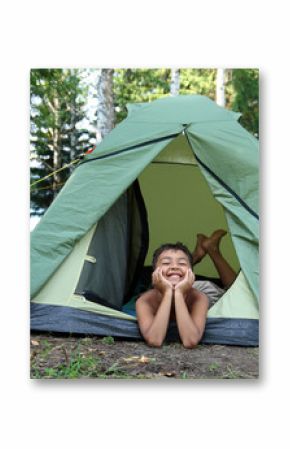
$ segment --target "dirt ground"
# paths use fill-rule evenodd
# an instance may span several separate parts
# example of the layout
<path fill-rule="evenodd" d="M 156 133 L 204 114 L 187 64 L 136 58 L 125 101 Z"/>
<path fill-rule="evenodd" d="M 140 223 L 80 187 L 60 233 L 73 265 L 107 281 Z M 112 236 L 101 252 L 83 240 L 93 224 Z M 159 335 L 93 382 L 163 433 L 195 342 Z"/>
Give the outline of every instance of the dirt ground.
<path fill-rule="evenodd" d="M 162 348 L 152 348 L 139 341 L 125 341 L 117 340 L 112 337 L 91 337 L 69 336 L 33 333 L 31 337 L 31 379 L 76 378 L 122 379 L 160 379 L 164 378 L 187 379 L 257 379 L 259 374 L 259 348 L 215 345 L 199 345 L 194 349 L 189 350 L 184 348 L 178 343 L 165 344 Z"/>

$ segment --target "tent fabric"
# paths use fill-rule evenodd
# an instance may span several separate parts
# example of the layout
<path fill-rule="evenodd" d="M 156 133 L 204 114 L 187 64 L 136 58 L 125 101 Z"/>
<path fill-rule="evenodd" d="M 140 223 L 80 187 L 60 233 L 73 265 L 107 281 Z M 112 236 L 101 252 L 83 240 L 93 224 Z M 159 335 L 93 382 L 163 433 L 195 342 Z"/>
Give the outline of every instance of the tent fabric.
<path fill-rule="evenodd" d="M 138 158 L 133 151 L 125 152 L 109 158 L 92 160 L 77 167 L 55 200 L 48 209 L 41 220 L 32 232 L 31 245 L 31 296 L 35 295 L 56 270 L 72 250 L 74 246 L 87 231 L 103 216 L 125 190 L 133 183 L 140 173 L 168 143 L 172 138 L 142 146 L 137 150 Z M 96 195 L 96 186 L 99 187 Z"/>
<path fill-rule="evenodd" d="M 74 331 L 78 332 L 77 313 L 93 313 L 92 319 L 100 318 L 99 307 L 102 311 L 102 320 L 106 315 L 106 308 L 93 304 L 89 306 L 81 295 L 89 278 L 95 288 L 99 281 L 103 285 L 101 294 L 109 298 L 119 309 L 124 299 L 124 292 L 128 286 L 128 259 L 133 252 L 128 242 L 131 229 L 128 220 L 128 197 L 130 188 L 149 164 L 185 164 L 200 170 L 213 196 L 223 208 L 234 246 L 249 290 L 244 294 L 253 295 L 257 302 L 259 296 L 258 285 L 258 234 L 258 147 L 256 139 L 243 129 L 237 121 L 240 115 L 222 108 L 207 98 L 199 95 L 189 95 L 164 98 L 153 102 L 129 107 L 129 116 L 111 131 L 91 154 L 87 155 L 84 160 L 76 169 L 32 233 L 31 238 L 31 297 L 35 307 L 43 307 L 51 312 L 45 316 L 48 321 L 58 320 L 53 315 L 64 306 L 74 314 Z M 102 263 L 107 248 L 114 252 L 117 247 L 119 260 L 111 268 L 119 281 L 107 290 L 108 279 L 102 279 L 102 269 L 94 281 L 89 274 L 90 269 L 84 269 L 83 264 L 92 267 L 97 256 L 87 253 L 87 245 L 91 245 L 92 234 L 98 236 L 97 253 Z M 73 279 L 80 283 L 76 292 L 72 283 L 65 299 L 57 300 L 58 294 L 46 296 L 46 286 L 50 285 L 49 292 L 55 291 L 55 278 L 60 284 L 59 273 L 65 271 L 68 276 L 70 271 L 64 268 L 69 260 L 73 270 Z M 108 221 L 104 227 L 106 213 L 116 221 L 118 232 L 111 242 L 114 228 Z M 133 226 L 140 229 L 135 234 L 141 236 L 140 219 Z M 243 316 L 233 318 L 224 316 L 215 319 L 243 319 Z M 119 210 L 119 220 L 116 210 L 123 201 L 123 205 Z M 107 243 L 104 247 L 103 239 L 106 234 Z M 130 266 L 137 262 L 136 256 Z M 227 314 L 230 308 L 223 307 Z M 32 316 L 32 328 L 35 320 Z M 73 261 L 78 257 L 80 262 Z M 142 262 L 142 256 L 137 263 Z"/>
<path fill-rule="evenodd" d="M 216 304 L 211 307 L 208 313 L 208 317 L 224 317 L 226 316 L 234 318 L 254 319 L 259 320 L 259 305 L 258 298 L 255 297 L 242 271 L 241 270 L 231 288 L 227 290 L 220 300 L 216 302 Z"/>
<path fill-rule="evenodd" d="M 134 182 L 131 188 L 123 194 L 100 220 L 90 244 L 82 272 L 74 294 L 92 297 L 110 306 L 121 310 L 124 300 L 131 297 L 140 274 L 148 247 L 148 237 L 147 218 L 144 210 L 138 182 Z M 122 271 L 118 268 L 122 266 Z"/>
<path fill-rule="evenodd" d="M 123 194 L 100 220 L 95 233 L 88 250 L 89 257 L 86 258 L 75 292 L 77 294 L 86 296 L 86 292 L 99 297 L 103 301 L 110 297 L 110 304 L 120 309 L 122 306 L 122 299 L 124 295 L 126 286 L 126 276 L 127 268 L 121 271 L 117 268 L 121 265 L 127 267 L 128 253 L 128 243 L 127 239 L 128 233 L 128 198 L 126 194 Z M 106 256 L 100 258 L 100 254 Z"/>

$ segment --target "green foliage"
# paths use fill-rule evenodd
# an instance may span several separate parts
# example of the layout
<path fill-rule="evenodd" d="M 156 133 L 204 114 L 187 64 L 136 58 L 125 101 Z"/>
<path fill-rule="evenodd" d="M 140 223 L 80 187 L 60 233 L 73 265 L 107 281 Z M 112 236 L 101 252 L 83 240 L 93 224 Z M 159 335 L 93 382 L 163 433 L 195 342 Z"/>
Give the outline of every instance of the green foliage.
<path fill-rule="evenodd" d="M 233 97 L 230 106 L 232 110 L 240 112 L 242 115 L 239 122 L 250 132 L 258 138 L 259 132 L 259 69 L 233 69 L 232 74 Z"/>
<path fill-rule="evenodd" d="M 169 94 L 170 90 L 170 69 L 116 69 L 114 75 L 114 93 L 117 123 L 123 120 L 127 116 L 126 103 L 133 103 L 148 102 Z"/>
<path fill-rule="evenodd" d="M 32 160 L 31 169 L 31 183 L 68 164 L 88 147 L 89 132 L 76 128 L 76 124 L 85 117 L 82 109 L 84 102 L 84 90 L 80 88 L 80 81 L 76 70 L 48 69 L 32 69 L 31 74 L 31 155 Z M 31 190 L 31 208 L 33 214 L 42 214 L 49 205 L 71 172 L 71 169 L 67 168 L 54 176 L 44 181 Z"/>
<path fill-rule="evenodd" d="M 215 371 L 218 370 L 220 366 L 220 364 L 216 362 L 214 362 L 210 364 L 208 368 L 211 373 L 217 372 Z"/>
<path fill-rule="evenodd" d="M 80 354 L 72 357 L 69 363 L 64 363 L 59 365 L 55 367 L 48 367 L 44 369 L 43 373 L 40 373 L 39 370 L 34 371 L 32 368 L 32 377 L 37 378 L 57 378 L 72 379 L 84 377 L 98 377 L 100 361 L 100 359 L 96 357 L 90 356 L 85 356 Z"/>
<path fill-rule="evenodd" d="M 110 336 L 105 336 L 107 337 L 103 337 L 102 340 L 103 343 L 109 345 L 111 345 L 115 343 L 114 337 Z"/>
<path fill-rule="evenodd" d="M 169 95 L 170 89 L 171 69 L 119 69 L 115 70 L 114 79 L 114 92 L 115 104 L 117 115 L 117 123 L 127 117 L 126 103 L 132 103 L 149 102 L 161 97 Z M 258 117 L 258 70 L 252 69 L 227 69 L 227 78 L 225 86 L 226 96 L 226 107 L 242 113 L 243 115 L 241 122 L 249 131 L 255 133 L 257 129 Z M 216 91 L 216 69 L 195 69 L 185 68 L 180 70 L 180 88 L 179 92 L 181 95 L 194 94 L 198 94 L 207 96 L 215 101 Z"/>
<path fill-rule="evenodd" d="M 171 70 L 166 68 L 158 69 L 121 69 L 115 70 L 114 79 L 114 94 L 117 119 L 117 123 L 127 117 L 126 103 L 132 103 L 149 102 L 162 97 L 170 95 Z M 216 69 L 180 69 L 180 94 L 197 94 L 206 95 L 214 100 L 215 98 L 215 79 Z"/>
<path fill-rule="evenodd" d="M 180 74 L 180 94 L 194 94 L 205 95 L 215 101 L 215 85 L 216 69 L 181 69 Z"/>

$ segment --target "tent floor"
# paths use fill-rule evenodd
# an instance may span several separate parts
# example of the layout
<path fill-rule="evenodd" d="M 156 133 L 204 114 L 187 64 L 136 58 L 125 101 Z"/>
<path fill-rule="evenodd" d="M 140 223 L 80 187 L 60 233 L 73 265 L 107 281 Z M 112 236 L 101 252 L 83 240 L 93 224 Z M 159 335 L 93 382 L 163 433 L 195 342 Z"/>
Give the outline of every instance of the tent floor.
<path fill-rule="evenodd" d="M 142 340 L 136 321 L 114 318 L 68 307 L 47 305 L 32 303 L 30 316 L 31 320 L 31 330 L 36 331 L 40 331 L 59 332 L 73 334 L 105 336 L 121 337 Z M 242 319 L 208 318 L 204 335 L 201 341 L 204 344 L 234 345 L 239 346 L 259 346 L 259 320 Z M 179 341 L 176 323 L 170 323 L 166 339 L 169 342 Z"/>

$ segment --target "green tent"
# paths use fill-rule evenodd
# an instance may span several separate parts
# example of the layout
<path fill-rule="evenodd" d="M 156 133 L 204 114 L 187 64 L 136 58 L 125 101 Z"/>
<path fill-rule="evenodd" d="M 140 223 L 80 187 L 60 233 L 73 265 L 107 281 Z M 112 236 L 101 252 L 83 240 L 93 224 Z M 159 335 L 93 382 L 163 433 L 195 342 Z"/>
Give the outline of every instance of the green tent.
<path fill-rule="evenodd" d="M 162 243 L 180 241 L 193 249 L 196 232 L 208 234 L 219 228 L 228 229 L 228 235 L 223 240 L 223 254 L 238 272 L 236 280 L 217 303 L 209 310 L 203 343 L 258 345 L 258 282 L 259 278 L 258 239 L 258 141 L 237 122 L 240 115 L 220 107 L 206 97 L 198 95 L 187 95 L 160 99 L 147 104 L 128 104 L 128 117 L 115 127 L 92 153 L 86 156 L 74 171 L 31 235 L 31 329 L 39 330 L 141 338 L 134 313 L 134 301 L 140 291 L 148 286 L 146 275 L 150 269 L 152 251 Z M 205 259 L 193 269 L 201 279 L 216 277 L 215 269 L 209 260 Z M 168 332 L 168 340 L 177 338 L 176 326 L 171 322 Z"/>

